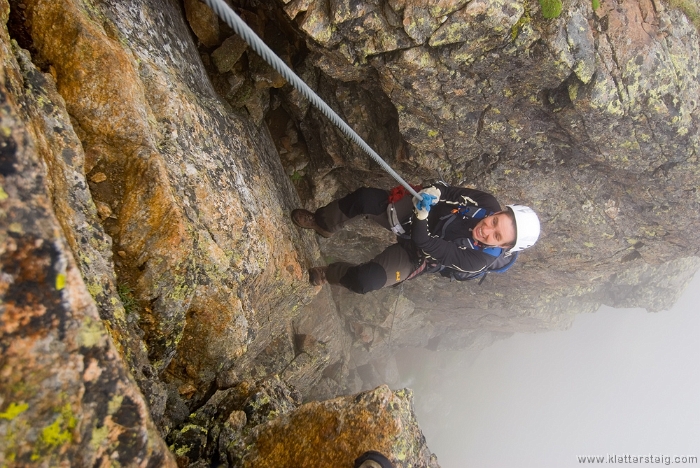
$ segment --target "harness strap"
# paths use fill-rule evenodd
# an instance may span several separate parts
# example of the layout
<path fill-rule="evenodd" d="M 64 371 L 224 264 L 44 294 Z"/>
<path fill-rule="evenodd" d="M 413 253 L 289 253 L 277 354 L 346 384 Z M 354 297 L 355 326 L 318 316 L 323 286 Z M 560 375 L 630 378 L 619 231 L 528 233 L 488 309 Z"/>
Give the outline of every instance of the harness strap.
<path fill-rule="evenodd" d="M 452 212 L 446 215 L 441 217 L 438 226 L 441 230 L 440 238 L 444 240 L 447 228 L 458 216 L 467 217 L 473 219 L 482 219 L 491 214 L 492 213 L 483 208 L 474 206 L 466 206 L 460 205 L 459 208 L 452 210 Z M 478 248 L 469 240 L 470 247 L 473 249 Z"/>
<path fill-rule="evenodd" d="M 395 235 L 400 236 L 404 235 L 406 233 L 398 217 L 397 211 L 396 211 L 394 202 L 390 202 L 387 207 L 387 217 L 392 231 Z"/>

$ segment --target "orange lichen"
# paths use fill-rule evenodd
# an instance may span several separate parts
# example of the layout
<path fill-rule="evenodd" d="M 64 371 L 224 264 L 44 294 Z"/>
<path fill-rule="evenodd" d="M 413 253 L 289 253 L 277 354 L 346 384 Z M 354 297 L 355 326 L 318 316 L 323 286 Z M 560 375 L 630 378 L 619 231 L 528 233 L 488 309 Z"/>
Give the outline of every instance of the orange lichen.
<path fill-rule="evenodd" d="M 252 468 L 270 468 L 282 466 L 304 466 L 312 459 L 315 466 L 352 466 L 353 460 L 363 452 L 369 450 L 375 450 L 388 454 L 394 453 L 401 436 L 403 426 L 395 408 L 400 407 L 398 399 L 387 386 L 383 386 L 359 397 L 353 405 L 343 406 L 343 398 L 321 402 L 314 402 L 304 405 L 290 415 L 271 421 L 260 428 L 255 445 L 254 453 L 245 458 L 244 466 Z"/>

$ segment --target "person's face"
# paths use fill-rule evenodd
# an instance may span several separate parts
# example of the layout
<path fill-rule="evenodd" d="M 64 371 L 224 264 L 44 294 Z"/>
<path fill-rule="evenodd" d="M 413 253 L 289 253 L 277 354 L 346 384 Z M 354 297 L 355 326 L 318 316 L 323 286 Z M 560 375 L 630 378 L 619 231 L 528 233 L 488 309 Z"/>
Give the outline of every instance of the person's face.
<path fill-rule="evenodd" d="M 482 244 L 500 247 L 507 247 L 513 245 L 515 241 L 516 235 L 515 227 L 510 217 L 505 212 L 499 212 L 480 220 L 473 229 L 472 234 L 473 239 Z"/>

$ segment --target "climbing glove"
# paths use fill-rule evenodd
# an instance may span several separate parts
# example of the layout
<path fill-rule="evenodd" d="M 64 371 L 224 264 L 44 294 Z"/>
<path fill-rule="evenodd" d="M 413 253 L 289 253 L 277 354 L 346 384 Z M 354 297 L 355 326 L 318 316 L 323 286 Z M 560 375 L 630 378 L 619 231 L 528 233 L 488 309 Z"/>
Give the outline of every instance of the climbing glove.
<path fill-rule="evenodd" d="M 429 187 L 419 192 L 422 197 L 422 199 L 413 196 L 413 202 L 415 209 L 416 217 L 420 220 L 426 220 L 431 207 L 439 201 L 441 194 L 440 190 L 435 187 Z"/>

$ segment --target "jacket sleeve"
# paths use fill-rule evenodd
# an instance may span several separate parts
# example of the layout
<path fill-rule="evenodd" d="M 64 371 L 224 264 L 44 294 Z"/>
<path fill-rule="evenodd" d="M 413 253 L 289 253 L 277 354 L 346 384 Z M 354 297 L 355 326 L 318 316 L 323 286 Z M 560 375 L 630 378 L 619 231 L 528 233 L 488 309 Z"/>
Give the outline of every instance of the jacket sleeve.
<path fill-rule="evenodd" d="M 460 271 L 469 272 L 475 272 L 480 271 L 486 267 L 493 258 L 489 255 L 483 252 L 460 246 L 452 242 L 444 240 L 436 236 L 432 236 L 430 233 L 427 220 L 420 220 L 414 215 L 412 222 L 412 241 L 425 255 L 443 265 Z"/>
<path fill-rule="evenodd" d="M 412 223 L 412 242 L 427 256 L 448 267 L 465 272 L 476 272 L 482 270 L 493 261 L 493 257 L 483 252 L 460 246 L 450 241 L 442 239 L 438 236 L 431 235 L 429 224 L 431 218 L 421 221 L 414 216 Z M 458 204 L 479 206 L 493 212 L 501 211 L 500 205 L 493 195 L 478 190 L 437 184 L 436 187 L 441 190 L 440 202 L 458 205 Z"/>
<path fill-rule="evenodd" d="M 441 192 L 440 200 L 449 203 L 472 205 L 482 207 L 493 212 L 497 212 L 501 211 L 501 206 L 494 196 L 489 193 L 474 189 L 459 187 L 448 186 L 440 184 L 435 185 Z"/>

